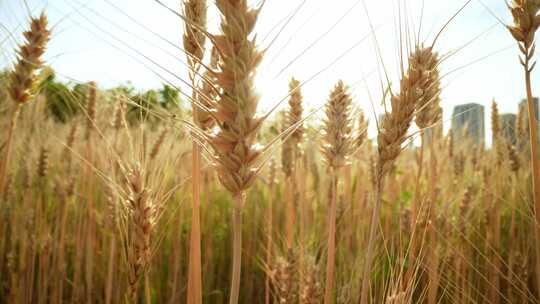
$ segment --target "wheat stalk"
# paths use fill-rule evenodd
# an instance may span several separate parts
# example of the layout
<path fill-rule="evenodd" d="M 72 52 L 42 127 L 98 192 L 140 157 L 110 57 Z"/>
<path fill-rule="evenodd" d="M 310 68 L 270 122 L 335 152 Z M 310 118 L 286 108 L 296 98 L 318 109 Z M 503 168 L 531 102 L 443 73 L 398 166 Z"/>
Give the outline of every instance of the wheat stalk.
<path fill-rule="evenodd" d="M 5 185 L 5 181 L 11 153 L 13 133 L 16 127 L 16 122 L 22 107 L 25 104 L 32 98 L 32 91 L 36 77 L 35 73 L 43 64 L 42 58 L 48 42 L 50 38 L 50 32 L 48 28 L 48 19 L 44 12 L 39 17 L 33 17 L 30 21 L 30 29 L 23 33 L 26 42 L 20 46 L 17 52 L 17 62 L 14 69 L 9 75 L 9 79 L 8 94 L 15 104 L 8 129 L 7 139 L 3 158 L 0 164 L 0 192 L 3 192 Z"/>
<path fill-rule="evenodd" d="M 276 172 L 276 167 L 274 159 L 269 160 L 269 173 L 268 180 L 269 178 L 268 193 L 267 220 L 267 227 L 266 260 L 266 265 L 272 265 L 272 256 L 273 248 L 272 244 L 273 240 L 273 210 L 274 190 L 276 182 L 275 180 Z M 271 291 L 271 275 L 267 273 L 265 281 L 265 304 L 270 304 L 271 299 L 270 295 Z"/>
<path fill-rule="evenodd" d="M 303 155 L 302 142 L 304 138 L 305 128 L 303 122 L 303 96 L 301 90 L 301 82 L 293 77 L 289 83 L 289 110 L 287 114 L 288 124 L 290 127 L 294 128 L 289 140 L 293 148 L 293 179 L 292 186 L 294 195 L 294 199 L 297 203 L 299 216 L 299 229 L 298 233 L 299 243 L 299 251 L 298 264 L 300 268 L 304 268 L 304 258 L 306 238 L 305 235 L 305 190 L 304 168 L 302 160 Z M 301 271 L 299 275 L 300 282 L 304 282 L 304 272 Z"/>
<path fill-rule="evenodd" d="M 536 221 L 540 223 L 540 163 L 538 147 L 537 124 L 537 115 L 534 108 L 531 84 L 531 73 L 535 66 L 536 62 L 532 62 L 535 51 L 535 34 L 540 25 L 540 1 L 536 0 L 513 0 L 509 6 L 510 11 L 513 17 L 513 25 L 508 25 L 507 27 L 511 34 L 517 42 L 522 55 L 520 61 L 524 69 L 528 107 L 531 153 L 534 201 L 534 210 Z M 538 296 L 540 297 L 540 226 L 537 225 L 535 230 L 536 236 L 536 268 L 537 280 L 536 278 Z"/>
<path fill-rule="evenodd" d="M 111 127 L 117 131 L 121 130 L 122 128 L 126 128 L 127 126 L 125 119 L 126 109 L 127 104 L 126 103 L 126 96 L 122 94 L 117 94 L 115 99 L 116 99 L 113 118 L 111 122 Z"/>
<path fill-rule="evenodd" d="M 200 30 L 206 30 L 207 8 L 206 0 L 188 0 L 184 2 L 185 27 L 183 41 L 184 48 L 188 57 L 188 61 L 190 68 L 190 76 L 192 88 L 193 110 L 193 117 L 195 122 L 202 127 L 208 127 L 211 122 L 210 116 L 198 107 L 198 102 L 206 97 L 197 91 L 197 81 L 196 77 L 205 51 L 205 45 L 206 38 L 205 33 Z M 202 304 L 202 286 L 200 221 L 200 206 L 201 152 L 200 147 L 194 138 L 192 145 L 192 223 L 190 239 L 190 250 L 188 272 L 188 277 L 187 304 Z"/>
<path fill-rule="evenodd" d="M 294 130 L 290 136 L 297 155 L 300 150 L 299 146 L 303 140 L 304 132 L 304 126 L 302 125 L 303 107 L 303 98 L 301 90 L 301 82 L 293 77 L 289 83 L 289 110 L 286 115 L 287 121 L 287 126 L 294 126 Z"/>
<path fill-rule="evenodd" d="M 126 193 L 124 206 L 127 216 L 127 224 L 126 254 L 128 266 L 128 275 L 129 283 L 126 298 L 130 303 L 137 303 L 139 281 L 146 275 L 151 257 L 151 237 L 156 218 L 156 206 L 149 188 L 146 183 L 146 175 L 143 169 L 139 165 L 135 165 L 124 172 Z"/>
<path fill-rule="evenodd" d="M 335 249 L 337 200 L 336 200 L 339 170 L 349 162 L 349 158 L 354 150 L 354 138 L 352 132 L 352 99 L 348 91 L 348 87 L 340 80 L 335 86 L 331 93 L 325 108 L 326 117 L 323 123 L 323 145 L 321 151 L 331 173 L 332 181 L 331 200 L 328 213 L 327 265 L 326 270 L 326 280 L 324 300 L 324 304 L 329 304 L 333 302 L 332 298 L 333 292 L 335 261 Z"/>
<path fill-rule="evenodd" d="M 93 175 L 93 170 L 90 162 L 94 160 L 95 155 L 93 147 L 93 136 L 94 131 L 97 127 L 97 117 L 98 89 L 95 81 L 90 81 L 87 85 L 85 112 L 86 116 L 86 121 L 85 140 L 86 148 L 85 150 L 87 161 L 85 176 L 89 184 L 86 188 L 86 192 L 85 195 L 88 202 L 87 213 L 87 217 L 85 231 L 85 239 L 86 253 L 84 258 L 85 262 L 85 272 L 86 290 L 89 291 L 93 290 L 94 277 L 93 272 L 93 261 L 95 257 L 94 248 L 97 236 L 96 233 L 96 210 L 94 194 L 92 190 L 93 186 L 91 182 Z M 92 293 L 87 291 L 86 296 L 88 301 L 92 302 Z"/>
<path fill-rule="evenodd" d="M 295 211 L 294 205 L 297 200 L 298 193 L 296 176 L 297 172 L 297 162 L 299 151 L 299 146 L 302 135 L 302 126 L 300 125 L 300 130 L 296 129 L 288 136 L 283 138 L 281 153 L 282 170 L 285 176 L 286 218 L 286 245 L 289 250 L 292 248 L 294 240 L 294 233 Z M 292 79 L 289 85 L 290 90 L 289 109 L 287 112 L 283 112 L 283 123 L 282 132 L 286 134 L 288 131 L 301 121 L 302 110 L 300 93 L 296 91 L 297 87 L 296 80 Z"/>
<path fill-rule="evenodd" d="M 215 107 L 215 115 L 219 129 L 214 133 L 207 136 L 206 140 L 213 150 L 215 166 L 220 182 L 233 196 L 233 263 L 229 304 L 237 304 L 239 299 L 241 263 L 242 233 L 242 210 L 245 200 L 245 192 L 255 180 L 259 170 L 255 167 L 261 153 L 256 142 L 256 136 L 263 119 L 255 117 L 259 97 L 255 94 L 253 81 L 256 69 L 263 57 L 263 53 L 257 50 L 255 39 L 250 37 L 258 17 L 259 9 L 253 9 L 249 8 L 246 0 L 217 0 L 216 4 L 222 16 L 221 21 L 221 28 L 222 34 L 213 37 L 212 41 L 220 56 L 220 60 L 216 74 L 215 85 L 220 91 Z"/>
<path fill-rule="evenodd" d="M 500 127 L 501 129 L 500 122 L 498 106 L 495 100 L 492 101 L 491 110 L 491 115 L 490 120 L 491 118 L 492 138 L 492 142 L 495 143 L 498 139 L 500 135 Z"/>
<path fill-rule="evenodd" d="M 428 255 L 429 270 L 428 275 L 428 304 L 435 304 L 437 295 L 439 277 L 438 270 L 438 260 L 436 248 L 436 237 L 434 225 L 436 224 L 435 215 L 437 164 L 434 145 L 438 137 L 436 124 L 442 119 L 442 110 L 440 106 L 440 96 L 441 92 L 439 71 L 438 69 L 440 62 L 438 54 L 430 47 L 417 46 L 409 61 L 410 74 L 414 71 L 418 72 L 417 86 L 419 91 L 419 95 L 416 104 L 417 111 L 415 121 L 418 127 L 422 130 L 429 128 L 427 134 L 422 132 L 422 150 L 426 140 L 425 136 L 428 135 L 430 148 L 430 167 L 429 190 L 429 198 L 432 205 L 429 207 L 431 224 L 428 227 L 429 246 Z M 419 161 L 419 174 L 423 165 L 423 152 L 420 152 L 421 157 Z M 416 254 L 416 244 L 412 243 L 411 250 L 414 246 L 414 251 L 413 258 Z M 413 212 L 413 217 L 416 221 L 416 208 Z M 419 197 L 415 197 L 416 202 Z M 415 261 L 411 261 L 412 266 Z"/>
<path fill-rule="evenodd" d="M 391 169 L 394 162 L 401 152 L 401 146 L 406 139 L 406 135 L 413 118 L 419 93 L 418 86 L 418 81 L 421 77 L 421 71 L 412 69 L 408 69 L 406 74 L 402 75 L 399 94 L 390 96 L 392 111 L 386 114 L 382 120 L 377 139 L 378 141 L 378 155 L 374 174 L 375 194 L 375 206 L 372 213 L 368 242 L 368 246 L 366 253 L 360 298 L 360 304 L 367 304 L 368 300 L 370 277 L 372 266 L 374 250 L 374 242 L 378 224 L 382 198 L 381 198 L 384 187 L 384 177 Z"/>
<path fill-rule="evenodd" d="M 435 125 L 441 120 L 440 95 L 440 79 L 438 67 L 440 62 L 438 54 L 434 52 L 432 47 L 425 47 L 422 45 L 416 45 L 414 52 L 409 57 L 408 69 L 409 81 L 409 85 L 414 86 L 413 90 L 416 90 L 416 115 L 415 122 L 421 133 L 421 143 L 420 150 L 417 162 L 418 168 L 414 193 L 411 206 L 411 230 L 412 232 L 409 259 L 409 265 L 415 265 L 415 261 L 418 253 L 416 226 L 418 210 L 423 206 L 419 206 L 420 188 L 420 178 L 423 172 L 424 154 L 425 147 L 429 138 L 430 147 L 433 148 L 434 141 L 437 137 Z M 429 290 L 428 297 L 429 303 L 433 303 L 435 294 L 434 289 L 437 288 L 433 286 Z M 405 277 L 407 281 L 410 280 L 415 270 L 414 267 L 409 267 Z M 434 185 L 430 185 L 430 197 L 433 198 L 433 189 Z M 430 285 L 438 280 L 435 278 L 430 278 Z M 436 276 L 438 275 L 435 271 L 431 273 Z M 432 150 L 432 158 L 434 157 L 433 152 Z M 433 206 L 430 210 L 434 210 Z M 431 238 L 435 237 L 431 234 Z M 430 245 L 434 245 L 432 241 Z"/>
<path fill-rule="evenodd" d="M 369 124 L 368 120 L 366 120 L 364 113 L 361 111 L 358 116 L 358 131 L 357 135 L 355 139 L 355 144 L 357 149 L 361 147 L 364 143 L 366 140 L 368 136 L 368 128 Z"/>

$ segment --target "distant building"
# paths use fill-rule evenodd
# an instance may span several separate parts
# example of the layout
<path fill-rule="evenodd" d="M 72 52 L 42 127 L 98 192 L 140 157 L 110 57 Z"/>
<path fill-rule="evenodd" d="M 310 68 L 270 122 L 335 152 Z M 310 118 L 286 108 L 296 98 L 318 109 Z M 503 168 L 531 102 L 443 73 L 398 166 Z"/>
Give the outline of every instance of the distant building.
<path fill-rule="evenodd" d="M 475 144 L 483 145 L 485 137 L 484 108 L 482 105 L 474 103 L 469 103 L 454 107 L 452 123 L 452 129 L 454 133 L 454 138 L 456 141 L 460 141 L 466 138 L 470 138 Z"/>
<path fill-rule="evenodd" d="M 517 116 L 516 114 L 506 113 L 508 114 L 504 114 L 500 115 L 501 133 L 504 138 L 510 143 L 513 145 L 517 144 L 516 143 L 516 132 L 515 128 L 516 124 Z"/>
<path fill-rule="evenodd" d="M 519 104 L 519 110 L 523 112 L 520 113 L 524 113 L 524 120 L 523 118 L 524 127 L 528 130 L 529 126 L 529 122 L 528 107 L 527 99 L 522 99 L 522 100 Z M 540 120 L 538 119 L 540 116 L 539 100 L 538 96 L 533 98 L 533 103 L 535 115 L 537 121 L 537 125 L 540 125 Z M 538 133 L 539 142 L 540 140 L 540 133 Z"/>
<path fill-rule="evenodd" d="M 527 99 L 522 99 L 522 100 L 519 104 L 519 109 L 524 108 L 524 113 L 527 113 L 526 117 L 525 115 L 525 120 L 527 123 L 528 126 L 528 106 Z M 534 97 L 533 99 L 533 103 L 535 111 L 535 116 L 538 122 L 539 113 L 540 115 L 539 108 L 539 99 L 538 97 Z"/>

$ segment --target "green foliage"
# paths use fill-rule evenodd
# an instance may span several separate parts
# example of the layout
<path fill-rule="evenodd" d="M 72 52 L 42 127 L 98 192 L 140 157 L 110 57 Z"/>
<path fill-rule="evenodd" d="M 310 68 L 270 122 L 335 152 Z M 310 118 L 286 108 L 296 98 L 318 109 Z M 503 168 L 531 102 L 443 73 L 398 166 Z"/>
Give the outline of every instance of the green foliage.
<path fill-rule="evenodd" d="M 179 96 L 179 91 L 172 87 L 166 84 L 164 84 L 162 89 L 158 91 L 161 97 L 161 103 L 163 107 L 167 109 L 171 109 L 177 107 L 182 107 L 182 101 Z"/>
<path fill-rule="evenodd" d="M 83 96 L 81 92 L 82 88 L 78 87 L 77 90 L 72 90 L 65 84 L 55 80 L 55 75 L 51 74 L 42 84 L 42 92 L 45 96 L 47 101 L 47 108 L 50 114 L 56 121 L 65 123 L 78 113 L 80 109 L 80 100 L 84 100 Z"/>
<path fill-rule="evenodd" d="M 165 85 L 159 90 L 151 90 L 130 96 L 130 102 L 127 113 L 127 120 L 132 124 L 138 123 L 144 121 L 153 125 L 161 121 L 161 119 L 152 113 L 156 112 L 161 114 L 163 110 L 174 111 L 181 111 L 181 102 L 178 91 L 169 85 Z"/>
<path fill-rule="evenodd" d="M 129 100 L 126 114 L 126 118 L 130 125 L 136 125 L 143 121 L 155 125 L 162 121 L 162 118 L 156 117 L 155 112 L 163 113 L 163 109 L 178 114 L 182 112 L 182 101 L 179 96 L 179 92 L 171 86 L 165 85 L 159 90 L 150 89 L 139 93 L 128 81 L 127 84 L 120 85 L 102 92 L 101 96 L 114 95 L 120 94 L 126 96 Z M 54 72 L 51 68 L 44 68 L 41 74 L 42 78 L 39 84 L 39 92 L 44 95 L 47 102 L 47 113 L 56 121 L 62 123 L 67 123 L 74 117 L 79 114 L 86 104 L 89 89 L 87 83 L 79 83 L 72 85 L 58 80 Z M 0 112 L 8 108 L 3 104 L 7 99 L 7 82 L 9 71 L 5 70 L 0 72 Z M 104 102 L 105 98 L 101 98 L 98 102 Z"/>

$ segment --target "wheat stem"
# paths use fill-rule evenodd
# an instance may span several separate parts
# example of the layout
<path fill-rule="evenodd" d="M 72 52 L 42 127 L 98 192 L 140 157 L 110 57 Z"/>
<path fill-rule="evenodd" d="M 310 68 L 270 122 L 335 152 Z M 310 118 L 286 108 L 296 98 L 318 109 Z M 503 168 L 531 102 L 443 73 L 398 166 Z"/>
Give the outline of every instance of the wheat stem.
<path fill-rule="evenodd" d="M 202 117 L 205 113 L 197 106 L 201 93 L 197 91 L 197 77 L 200 64 L 204 56 L 206 36 L 202 33 L 206 30 L 207 13 L 206 0 L 188 0 L 184 2 L 185 27 L 183 39 L 183 44 L 186 51 L 190 68 L 190 76 L 192 89 L 193 119 L 198 125 L 203 126 Z M 194 138 L 192 144 L 192 209 L 189 260 L 188 273 L 187 304 L 202 304 L 202 277 L 201 254 L 200 204 L 201 178 L 201 148 Z"/>
<path fill-rule="evenodd" d="M 239 302 L 240 281 L 241 275 L 241 267 L 242 245 L 242 209 L 245 202 L 245 193 L 242 192 L 234 196 L 233 209 L 233 216 L 232 220 L 233 228 L 233 255 L 232 274 L 230 296 L 229 300 L 229 304 L 238 304 Z"/>
<path fill-rule="evenodd" d="M 538 296 L 540 299 L 540 223 L 540 160 L 538 157 L 538 147 L 537 124 L 536 112 L 534 108 L 532 91 L 531 86 L 531 71 L 529 68 L 529 59 L 527 58 L 524 66 L 525 72 L 526 87 L 529 119 L 530 138 L 531 150 L 532 171 L 533 187 L 533 191 L 535 220 L 536 248 L 536 267 L 537 281 L 536 279 Z"/>
<path fill-rule="evenodd" d="M 535 34 L 540 25 L 540 20 L 538 14 L 540 10 L 540 2 L 533 0 L 514 0 L 508 5 L 513 17 L 514 25 L 506 27 L 517 42 L 523 56 L 520 61 L 524 69 L 528 109 L 531 151 L 533 193 L 535 221 L 535 238 L 536 244 L 535 248 L 536 254 L 536 278 L 538 296 L 540 299 L 540 212 L 540 160 L 538 156 L 537 117 L 533 102 L 533 97 L 531 85 L 531 72 L 535 65 L 534 62 L 531 66 L 531 61 L 534 57 L 535 49 L 535 44 L 534 40 Z"/>
<path fill-rule="evenodd" d="M 439 274 L 438 270 L 439 266 L 437 250 L 436 215 L 436 201 L 437 193 L 436 189 L 437 177 L 437 159 L 435 153 L 436 153 L 434 144 L 435 138 L 433 135 L 430 141 L 430 159 L 429 188 L 429 211 L 428 238 L 429 236 L 428 263 L 428 304 L 437 304 L 437 299 L 439 280 Z"/>
<path fill-rule="evenodd" d="M 10 156 L 12 148 L 13 135 L 14 129 L 15 131 L 18 116 L 22 107 L 21 104 L 17 104 L 12 114 L 8 130 L 6 146 L 3 159 L 0 165 L 0 193 L 4 193 L 5 182 L 10 161 Z"/>
<path fill-rule="evenodd" d="M 267 221 L 267 228 L 266 261 L 266 265 L 268 266 L 272 265 L 272 252 L 273 248 L 272 244 L 273 238 L 273 202 L 274 198 L 275 176 L 275 162 L 272 160 L 270 160 L 270 171 L 268 191 Z M 265 281 L 265 304 L 270 304 L 271 298 L 270 294 L 271 292 L 271 275 L 267 273 Z"/>
<path fill-rule="evenodd" d="M 188 303 L 193 303 L 198 304 L 202 303 L 202 288 L 201 265 L 201 249 L 200 245 L 201 241 L 200 220 L 200 162 L 201 152 L 199 144 L 193 141 L 192 146 L 192 195 L 192 209 L 190 243 L 189 271 L 188 280 Z"/>
<path fill-rule="evenodd" d="M 336 233 L 336 224 L 337 202 L 337 193 L 338 175 L 335 171 L 332 173 L 331 184 L 331 196 L 330 207 L 328 219 L 328 226 L 327 251 L 326 281 L 325 289 L 324 302 L 325 304 L 329 304 L 333 303 L 333 295 L 334 273 L 335 266 L 334 259 L 335 261 L 336 241 L 335 237 Z"/>
<path fill-rule="evenodd" d="M 418 167 L 414 189 L 414 193 L 412 198 L 411 207 L 411 240 L 409 256 L 408 263 L 408 269 L 406 275 L 406 284 L 412 283 L 413 277 L 415 270 L 414 266 L 417 258 L 418 247 L 417 242 L 418 235 L 417 228 L 420 194 L 420 190 L 421 178 L 423 170 L 424 148 L 424 143 L 425 141 L 424 134 L 422 131 L 421 138 L 421 144 L 419 148 L 418 163 Z"/>

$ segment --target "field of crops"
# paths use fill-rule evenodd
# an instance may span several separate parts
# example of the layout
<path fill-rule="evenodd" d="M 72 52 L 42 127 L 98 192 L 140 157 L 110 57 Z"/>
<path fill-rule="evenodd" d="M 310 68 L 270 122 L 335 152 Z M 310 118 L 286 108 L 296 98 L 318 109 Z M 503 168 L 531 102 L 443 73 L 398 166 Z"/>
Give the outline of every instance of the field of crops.
<path fill-rule="evenodd" d="M 184 0 L 177 14 L 184 35 L 176 41 L 186 64 L 181 79 L 191 89 L 181 90 L 167 82 L 159 89 L 143 91 L 128 86 L 104 87 L 99 82 L 65 82 L 55 75 L 54 64 L 45 61 L 48 45 L 57 38 L 46 10 L 29 18 L 21 35 L 13 62 L 0 76 L 0 303 L 189 303 L 339 304 L 472 303 L 540 303 L 540 162 L 534 102 L 535 33 L 540 25 L 539 0 L 511 0 L 507 7 L 513 18 L 505 25 L 521 57 L 514 60 L 521 72 L 512 77 L 523 79 L 527 103 L 520 109 L 509 137 L 495 100 L 490 107 L 490 143 L 466 136 L 469 126 L 456 130 L 443 128 L 444 61 L 452 50 L 439 49 L 438 34 L 425 41 L 416 37 L 406 17 L 396 20 L 403 40 L 395 52 L 401 60 L 399 78 L 389 79 L 381 56 L 379 67 L 381 98 L 370 103 L 384 106 L 384 115 L 373 117 L 369 101 L 357 101 L 353 86 L 337 78 L 328 90 L 323 107 L 313 107 L 304 100 L 306 81 L 289 76 L 288 95 L 270 111 L 261 111 L 256 76 L 260 64 L 266 60 L 266 49 L 260 46 L 256 30 L 257 19 L 265 13 L 265 4 L 244 0 Z M 438 30 L 442 33 L 472 1 L 465 1 Z M 207 17 L 208 7 L 219 10 L 219 21 Z M 219 22 L 217 30 L 209 30 L 208 22 Z"/>

